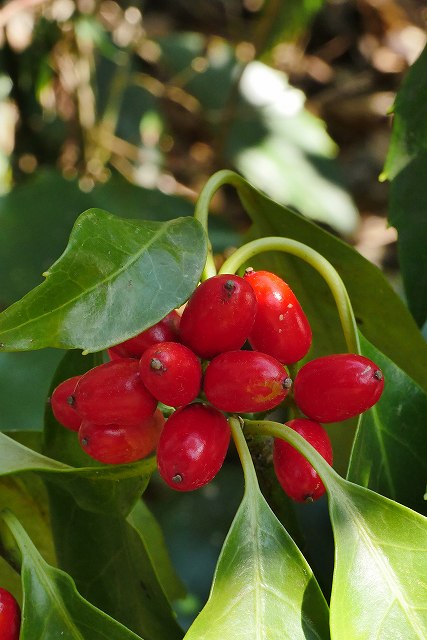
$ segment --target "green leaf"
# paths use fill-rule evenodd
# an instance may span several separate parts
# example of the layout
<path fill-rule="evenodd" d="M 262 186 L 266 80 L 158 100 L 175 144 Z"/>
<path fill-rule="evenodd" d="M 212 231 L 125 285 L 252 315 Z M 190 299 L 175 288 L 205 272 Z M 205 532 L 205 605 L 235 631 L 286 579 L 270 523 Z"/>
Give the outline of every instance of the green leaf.
<path fill-rule="evenodd" d="M 85 511 L 78 506 L 73 498 L 54 485 L 49 485 L 52 525 L 59 566 L 72 576 L 80 593 L 92 603 L 148 640 L 179 640 L 183 635 L 158 579 L 143 539 L 136 529 L 122 517 Z"/>
<path fill-rule="evenodd" d="M 24 596 L 24 601 L 20 636 L 21 640 L 48 640 L 58 638 L 65 640 L 137 640 L 139 637 L 83 599 L 76 589 L 73 581 L 67 574 L 47 564 L 40 555 L 18 520 L 10 513 L 5 513 L 3 517 L 19 548 L 22 558 L 22 567 L 21 571 Z"/>
<path fill-rule="evenodd" d="M 250 237 L 281 236 L 295 239 L 306 244 L 319 252 L 335 267 L 346 285 L 358 324 L 366 337 L 423 387 L 427 390 L 427 345 L 408 310 L 393 290 L 382 273 L 347 244 L 286 208 L 274 202 L 232 172 L 224 172 L 222 184 L 229 183 L 235 185 L 244 206 L 254 223 Z M 281 253 L 252 261 L 256 265 L 269 265 L 273 271 L 283 276 L 294 290 L 308 316 L 313 329 L 313 346 L 308 356 L 312 360 L 316 355 L 345 351 L 334 301 L 322 278 L 307 263 Z"/>
<path fill-rule="evenodd" d="M 393 132 L 390 147 L 386 161 L 383 177 L 391 181 L 389 217 L 390 222 L 399 231 L 398 242 L 399 261 L 409 307 L 420 327 L 427 318 L 427 187 L 425 176 L 427 161 L 427 121 L 425 115 L 425 105 L 427 101 L 427 46 L 408 72 L 397 95 L 394 107 Z"/>
<path fill-rule="evenodd" d="M 427 394 L 410 378 L 391 361 L 361 336 L 362 354 L 376 362 L 383 371 L 385 380 L 384 392 L 379 402 L 362 416 L 354 446 L 347 476 L 349 480 L 380 493 L 413 509 L 427 515 L 427 504 L 424 498 L 427 475 L 427 442 L 425 429 L 427 412 Z"/>
<path fill-rule="evenodd" d="M 46 274 L 47 280 L 0 315 L 0 340 L 4 350 L 31 350 L 50 346 L 62 348 L 81 348 L 89 352 L 98 351 L 128 338 L 154 324 L 172 309 L 181 305 L 195 288 L 204 265 L 207 250 L 205 234 L 199 223 L 192 218 L 182 218 L 163 223 L 122 220 L 102 210 L 92 209 L 82 214 L 75 223 L 67 249 Z"/>
<path fill-rule="evenodd" d="M 238 425 L 236 432 L 236 443 L 245 465 L 246 491 L 221 552 L 208 602 L 185 636 L 185 640 L 217 640 L 222 637 L 231 640 L 244 640 L 264 638 L 271 640 L 301 640 L 329 638 L 327 606 L 311 570 L 290 537 L 274 515 L 259 490 L 253 466 L 249 471 L 250 455 Z"/>
<path fill-rule="evenodd" d="M 427 572 L 427 519 L 421 515 L 368 489 L 353 484 L 339 477 L 315 449 L 293 430 L 277 423 L 251 421 L 248 431 L 262 432 L 266 435 L 283 438 L 302 453 L 316 469 L 325 484 L 328 494 L 330 515 L 335 539 L 335 565 L 330 606 L 331 636 L 333 640 L 389 640 L 397 638 L 408 640 L 423 640 L 427 635 L 427 617 L 425 576 Z"/>
<path fill-rule="evenodd" d="M 186 597 L 186 590 L 183 584 L 175 570 L 170 559 L 164 538 L 163 532 L 158 522 L 143 500 L 139 500 L 131 512 L 128 517 L 128 521 L 140 535 L 151 561 L 159 581 L 167 597 L 171 601 Z"/>

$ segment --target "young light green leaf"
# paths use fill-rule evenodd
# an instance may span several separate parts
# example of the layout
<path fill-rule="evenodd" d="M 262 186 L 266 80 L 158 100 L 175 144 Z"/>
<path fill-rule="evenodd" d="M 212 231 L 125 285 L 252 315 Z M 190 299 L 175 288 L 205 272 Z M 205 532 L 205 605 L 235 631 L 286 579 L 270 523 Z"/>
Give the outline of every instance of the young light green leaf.
<path fill-rule="evenodd" d="M 332 640 L 393 640 L 398 637 L 407 640 L 424 640 L 427 636 L 427 587 L 425 580 L 427 573 L 427 519 L 415 512 L 370 490 L 351 483 L 341 478 L 311 446 L 298 434 L 287 426 L 275 422 L 248 422 L 248 431 L 285 439 L 303 454 L 315 468 L 321 477 L 328 492 L 329 508 L 335 541 L 335 565 L 330 606 L 331 634 Z"/>
<path fill-rule="evenodd" d="M 379 402 L 362 416 L 353 447 L 347 479 L 382 494 L 427 516 L 427 504 L 424 497 L 427 474 L 427 440 L 425 431 L 427 411 L 427 394 L 408 376 L 361 335 L 360 337 L 362 353 L 379 365 L 384 375 L 385 382 L 384 391 Z"/>
<path fill-rule="evenodd" d="M 329 638 L 328 609 L 319 587 L 303 556 L 271 510 L 260 492 L 248 450 L 239 423 L 232 428 L 244 466 L 246 485 L 245 494 L 222 549 L 208 602 L 185 636 L 185 640 L 217 640 L 222 637 L 231 640 L 317 640 Z"/>
<path fill-rule="evenodd" d="M 66 640 L 141 640 L 141 638 L 85 600 L 76 590 L 73 580 L 66 573 L 47 564 L 36 549 L 22 526 L 12 513 L 7 512 L 2 515 L 16 542 L 22 557 L 21 573 L 24 596 L 20 640 L 47 640 L 55 638 Z"/>
<path fill-rule="evenodd" d="M 190 295 L 196 286 L 204 265 L 207 250 L 205 233 L 198 222 L 191 217 L 180 218 L 164 223 L 120 219 L 100 209 L 89 209 L 76 220 L 66 250 L 48 271 L 44 282 L 0 314 L 0 347 L 6 351 L 34 350 L 49 346 L 63 348 L 80 348 L 92 353 L 124 340 L 154 324 L 174 308 L 180 306 Z"/>
<path fill-rule="evenodd" d="M 391 181 L 389 221 L 399 231 L 398 242 L 399 260 L 409 307 L 418 323 L 421 327 L 427 318 L 427 224 L 427 184 L 425 180 L 425 169 L 427 161 L 427 121 L 425 115 L 425 106 L 427 99 L 427 46 L 409 70 L 395 100 L 392 138 L 384 170 L 383 177 Z"/>

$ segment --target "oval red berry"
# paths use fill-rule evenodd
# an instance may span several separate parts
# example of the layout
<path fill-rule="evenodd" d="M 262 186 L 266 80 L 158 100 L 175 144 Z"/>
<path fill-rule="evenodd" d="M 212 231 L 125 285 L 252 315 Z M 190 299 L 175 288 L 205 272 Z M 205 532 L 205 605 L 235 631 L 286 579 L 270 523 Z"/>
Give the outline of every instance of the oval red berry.
<path fill-rule="evenodd" d="M 383 374 L 377 365 L 367 358 L 354 354 L 336 354 L 315 359 L 304 365 L 297 374 L 294 384 L 294 396 L 296 404 L 306 416 L 322 423 L 338 422 L 358 415 L 370 408 L 378 401 L 382 393 L 384 385 Z"/>
<path fill-rule="evenodd" d="M 75 403 L 74 392 L 77 384 L 81 378 L 81 376 L 75 376 L 60 383 L 54 390 L 51 396 L 50 401 L 52 411 L 56 420 L 65 427 L 74 431 L 78 431 L 82 420 L 75 408 Z"/>
<path fill-rule="evenodd" d="M 238 349 L 244 344 L 252 328 L 255 319 L 256 307 L 256 299 L 252 287 L 240 276 L 223 274 L 204 281 L 194 292 L 190 298 L 181 318 L 180 329 L 181 341 L 199 356 L 208 360 L 221 352 Z"/>
<path fill-rule="evenodd" d="M 173 310 L 157 323 L 151 327 L 138 334 L 138 335 L 110 348 L 108 352 L 111 360 L 121 358 L 140 358 L 146 349 L 152 345 L 165 341 L 172 342 L 179 341 L 179 329 L 180 317 L 176 310 Z"/>
<path fill-rule="evenodd" d="M 148 348 L 140 359 L 139 371 L 143 383 L 156 399 L 169 406 L 176 407 L 188 404 L 196 398 L 200 390 L 202 371 L 199 359 L 190 349 L 180 343 L 168 342 L 162 342 Z"/>
<path fill-rule="evenodd" d="M 325 493 L 325 488 L 318 474 L 309 462 L 294 448 L 287 441 L 278 438 L 274 439 L 273 459 L 275 472 L 280 484 L 288 496 L 299 502 L 305 502 L 317 500 Z M 305 419 L 294 419 L 285 424 L 297 432 L 318 451 L 327 462 L 332 466 L 332 447 L 327 432 L 319 423 Z"/>
<path fill-rule="evenodd" d="M 257 301 L 257 310 L 254 325 L 249 336 L 249 341 L 254 349 L 271 355 L 286 364 L 292 364 L 303 358 L 311 347 L 312 333 L 308 320 L 291 288 L 279 277 L 269 272 L 248 270 L 245 274 L 245 279 L 253 288 Z"/>
<path fill-rule="evenodd" d="M 0 588 L 0 636 L 1 640 L 18 640 L 20 635 L 21 613 L 18 603 L 12 594 L 4 588 Z"/>
<path fill-rule="evenodd" d="M 74 393 L 76 410 L 84 420 L 100 424 L 137 425 L 154 413 L 157 405 L 157 401 L 142 383 L 139 373 L 139 361 L 129 358 L 112 361 L 98 366 L 85 373 L 78 383 Z"/>
<path fill-rule="evenodd" d="M 221 468 L 226 455 L 230 439 L 230 428 L 224 415 L 212 407 L 199 404 L 192 404 L 177 410 L 166 422 L 160 437 L 157 452 L 157 457 L 159 472 L 162 477 L 171 488 L 181 491 L 189 491 L 202 487 L 212 480 Z"/>
<path fill-rule="evenodd" d="M 149 417 L 140 424 L 135 426 L 113 424 L 107 425 L 100 425 L 83 420 L 79 433 L 79 441 L 84 451 L 94 459 L 104 464 L 123 464 L 133 462 L 144 458 L 152 452 L 156 447 L 165 421 L 162 413 L 157 409 L 153 416 Z"/>
<path fill-rule="evenodd" d="M 291 381 L 285 368 L 279 361 L 269 355 L 253 351 L 230 351 L 219 355 L 211 361 L 205 372 L 204 389 L 207 398 L 214 406 L 223 411 L 242 413 L 263 411 L 272 409 L 281 403 L 289 392 Z"/>

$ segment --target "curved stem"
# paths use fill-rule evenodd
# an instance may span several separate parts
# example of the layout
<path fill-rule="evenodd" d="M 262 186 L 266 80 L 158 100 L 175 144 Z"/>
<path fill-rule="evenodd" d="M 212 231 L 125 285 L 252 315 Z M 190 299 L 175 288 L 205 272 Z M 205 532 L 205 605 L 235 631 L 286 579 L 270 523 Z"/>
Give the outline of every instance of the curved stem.
<path fill-rule="evenodd" d="M 360 353 L 360 347 L 357 327 L 350 301 L 344 283 L 335 268 L 319 253 L 310 247 L 298 241 L 286 238 L 272 236 L 258 239 L 245 244 L 233 253 L 223 264 L 219 273 L 234 273 L 245 263 L 257 254 L 267 251 L 280 251 L 294 255 L 302 259 L 313 267 L 323 277 L 330 289 L 336 303 L 348 350 L 352 353 Z"/>
<path fill-rule="evenodd" d="M 194 216 L 202 225 L 208 237 L 208 252 L 205 267 L 202 273 L 201 279 L 202 281 L 216 275 L 216 269 L 213 258 L 212 246 L 209 240 L 208 231 L 208 219 L 210 202 L 218 189 L 225 184 L 239 185 L 241 180 L 238 174 L 228 170 L 224 170 L 216 173 L 206 182 L 198 198 L 195 208 Z"/>
<path fill-rule="evenodd" d="M 242 430 L 242 425 L 241 418 L 231 417 L 228 420 L 237 451 L 238 451 L 239 457 L 241 461 L 245 479 L 245 492 L 249 494 L 255 494 L 259 489 L 258 482 L 255 469 L 252 460 L 251 455 Z"/>
<path fill-rule="evenodd" d="M 319 453 L 298 433 L 286 425 L 280 423 L 269 421 L 264 421 L 244 420 L 244 432 L 249 435 L 266 436 L 285 440 L 301 453 L 315 469 L 324 483 L 328 491 L 332 491 L 339 481 L 340 477 Z"/>

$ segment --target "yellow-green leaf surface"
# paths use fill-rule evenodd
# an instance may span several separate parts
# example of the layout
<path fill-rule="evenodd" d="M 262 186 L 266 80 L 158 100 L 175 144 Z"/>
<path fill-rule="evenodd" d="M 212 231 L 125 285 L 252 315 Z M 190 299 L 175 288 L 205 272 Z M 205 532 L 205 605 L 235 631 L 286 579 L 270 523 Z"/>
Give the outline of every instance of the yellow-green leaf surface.
<path fill-rule="evenodd" d="M 329 638 L 327 605 L 310 568 L 295 544 L 272 512 L 259 490 L 255 474 L 239 425 L 235 431 L 237 444 L 244 461 L 246 486 L 244 497 L 232 525 L 221 552 L 208 602 L 185 636 L 186 640 L 321 640 Z"/>
<path fill-rule="evenodd" d="M 100 209 L 91 209 L 80 215 L 73 228 L 66 250 L 48 271 L 44 282 L 0 314 L 0 347 L 7 352 L 38 349 L 49 346 L 61 348 L 78 348 L 93 352 L 122 341 L 154 324 L 174 308 L 180 306 L 191 294 L 198 282 L 206 258 L 206 236 L 201 226 L 194 218 L 186 217 L 162 223 L 157 222 L 120 219 Z"/>
<path fill-rule="evenodd" d="M 20 523 L 11 513 L 5 513 L 3 517 L 15 541 L 22 558 L 21 574 L 24 597 L 20 640 L 142 640 L 138 636 L 88 602 L 77 592 L 73 580 L 65 573 L 47 564 L 40 555 Z"/>
<path fill-rule="evenodd" d="M 335 540 L 335 562 L 330 609 L 331 640 L 425 640 L 427 633 L 427 519 L 416 512 L 372 491 L 351 483 L 339 477 L 320 455 L 298 434 L 288 427 L 277 423 L 256 421 L 249 423 L 248 432 L 262 432 L 266 435 L 283 438 L 295 447 L 313 464 L 327 488 L 330 514 Z"/>

